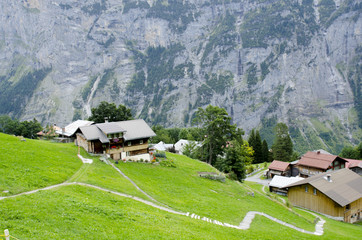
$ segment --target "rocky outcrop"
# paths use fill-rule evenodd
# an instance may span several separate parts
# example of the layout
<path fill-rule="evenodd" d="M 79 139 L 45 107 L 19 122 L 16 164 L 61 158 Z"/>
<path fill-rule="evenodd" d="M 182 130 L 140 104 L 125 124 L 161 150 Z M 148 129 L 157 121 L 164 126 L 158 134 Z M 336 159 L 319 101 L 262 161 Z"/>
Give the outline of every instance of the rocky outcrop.
<path fill-rule="evenodd" d="M 360 80 L 350 80 L 351 76 L 358 76 L 361 52 L 361 2 L 356 0 L 334 1 L 272 1 L 242 0 L 207 1 L 201 0 L 175 1 L 109 0 L 67 1 L 33 0 L 13 1 L 5 0 L 0 2 L 0 75 L 1 103 L 14 102 L 10 107 L 0 107 L 0 113 L 28 119 L 36 118 L 44 123 L 55 123 L 65 125 L 74 119 L 87 117 L 91 108 L 103 100 L 126 105 L 133 109 L 135 115 L 145 119 L 150 123 L 168 126 L 189 126 L 196 108 L 212 104 L 226 108 L 238 125 L 248 131 L 262 125 L 261 134 L 271 142 L 269 132 L 276 120 L 290 124 L 292 137 L 301 152 L 306 145 L 309 149 L 322 147 L 333 152 L 337 151 L 347 142 L 358 143 L 362 135 L 356 102 L 360 94 Z"/>

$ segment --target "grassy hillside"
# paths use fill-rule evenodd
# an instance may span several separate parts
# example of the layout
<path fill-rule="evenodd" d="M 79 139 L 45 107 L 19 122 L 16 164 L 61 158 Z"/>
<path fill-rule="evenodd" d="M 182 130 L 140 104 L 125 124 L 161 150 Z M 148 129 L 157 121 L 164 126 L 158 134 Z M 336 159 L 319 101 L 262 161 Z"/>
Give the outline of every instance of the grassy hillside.
<path fill-rule="evenodd" d="M 45 141 L 34 140 L 26 139 L 26 141 L 21 141 L 21 138 L 0 133 L 0 196 L 10 195 L 56 184 L 63 182 L 75 173 L 83 163 L 77 157 L 77 148 L 72 144 L 62 144 Z M 2 191 L 9 191 L 9 193 L 5 193 Z"/>
<path fill-rule="evenodd" d="M 261 216 L 256 216 L 249 230 L 241 230 L 220 226 L 188 217 L 170 213 L 131 199 L 115 195 L 107 191 L 103 191 L 84 186 L 68 185 L 37 193 L 0 200 L 0 232 L 9 228 L 11 235 L 21 239 L 214 239 L 357 239 L 362 231 L 362 226 L 348 224 L 326 219 L 324 236 L 315 236 L 302 233 L 281 225 Z M 261 190 L 261 186 L 253 183 L 238 183 L 233 181 L 219 182 L 198 177 L 197 171 L 217 171 L 207 164 L 178 155 L 168 154 L 168 158 L 175 162 L 176 168 L 140 163 L 121 163 L 116 165 L 140 187 L 158 201 L 180 211 L 193 213 L 238 226 L 247 212 L 252 210 L 261 211 L 286 222 L 313 232 L 315 216 L 297 209 L 289 210 L 283 205 L 269 199 Z M 4 159 L 1 154 L 1 172 L 4 165 L 12 165 L 12 175 L 1 174 L 0 189 L 9 188 L 9 180 L 13 175 L 22 180 L 16 184 L 15 193 L 23 189 L 32 189 L 38 186 L 29 184 L 35 182 L 50 186 L 50 182 L 42 179 L 57 179 L 54 184 L 64 181 L 73 182 L 83 182 L 146 199 L 148 198 L 140 192 L 126 179 L 110 166 L 93 157 L 95 163 L 81 165 L 76 157 L 76 149 L 73 145 L 52 143 L 41 141 L 30 141 L 22 142 L 14 137 L 0 135 L 2 144 L 14 149 L 27 143 L 39 151 L 27 151 L 38 159 L 37 164 L 31 164 L 26 161 L 22 162 L 13 157 Z M 40 156 L 53 155 L 48 152 L 54 152 L 62 159 L 68 159 L 68 165 L 61 165 L 56 161 L 49 164 L 48 159 Z M 25 166 L 32 175 L 20 178 Z M 56 171 L 62 172 L 62 178 L 56 178 Z M 83 150 L 82 155 L 91 158 Z M 31 159 L 26 154 L 22 156 L 26 159 Z M 254 197 L 247 193 L 254 191 Z M 52 170 L 47 173 L 46 168 Z"/>

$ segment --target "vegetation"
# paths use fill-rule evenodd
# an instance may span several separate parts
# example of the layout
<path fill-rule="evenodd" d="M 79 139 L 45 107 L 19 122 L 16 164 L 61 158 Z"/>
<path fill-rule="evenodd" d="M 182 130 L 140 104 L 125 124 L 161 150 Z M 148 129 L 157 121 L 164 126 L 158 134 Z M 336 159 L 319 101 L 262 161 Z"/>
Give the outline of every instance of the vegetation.
<path fill-rule="evenodd" d="M 121 121 L 129 120 L 133 119 L 132 114 L 130 109 L 121 104 L 117 107 L 114 103 L 110 103 L 103 101 L 95 108 L 91 109 L 92 114 L 89 118 L 88 121 L 93 121 L 97 123 L 103 123 L 106 119 L 110 122 Z"/>
<path fill-rule="evenodd" d="M 253 163 L 260 163 L 267 162 L 271 160 L 269 154 L 270 156 L 268 145 L 265 139 L 262 142 L 261 139 L 260 134 L 258 130 L 254 131 L 256 130 L 252 129 L 248 141 L 250 148 L 251 146 L 254 152 L 253 157 Z"/>
<path fill-rule="evenodd" d="M 241 230 L 219 226 L 203 221 L 170 213 L 151 207 L 140 202 L 88 187 L 82 186 L 62 186 L 54 189 L 8 199 L 0 200 L 0 225 L 10 230 L 11 235 L 21 239 L 31 238 L 42 239 L 98 238 L 117 239 L 226 239 L 279 239 L 282 231 L 284 239 L 358 239 L 361 227 L 326 219 L 324 236 L 306 235 L 259 216 L 255 217 L 249 230 Z M 167 158 L 175 164 L 176 168 L 152 164 L 134 163 L 121 163 L 116 165 L 142 189 L 159 201 L 176 210 L 193 213 L 223 222 L 238 225 L 248 211 L 260 211 L 304 229 L 314 231 L 314 218 L 308 214 L 295 209 L 289 210 L 284 206 L 271 200 L 260 191 L 260 185 L 249 183 L 241 184 L 227 179 L 223 182 L 198 177 L 197 171 L 213 172 L 217 171 L 209 165 L 183 156 L 167 153 Z M 0 157 L 0 165 L 11 164 L 13 170 L 10 175 L 1 173 L 0 190 L 4 189 L 4 183 L 10 179 L 19 186 L 28 186 L 28 183 L 40 183 L 45 177 L 50 178 L 60 174 L 70 181 L 84 182 L 117 191 L 145 198 L 133 185 L 110 166 L 88 155 L 81 149 L 81 154 L 95 161 L 91 164 L 81 165 L 80 160 L 76 158 L 76 147 L 71 144 L 58 144 L 42 141 L 27 140 L 25 144 L 30 144 L 37 161 L 26 167 L 15 167 L 29 161 L 30 153 L 14 162 L 15 157 L 9 155 Z M 24 143 L 13 137 L 0 134 L 1 140 L 16 148 L 18 143 Z M 11 177 L 22 175 L 24 169 L 35 173 L 25 181 L 17 181 Z M 48 166 L 47 160 L 54 155 L 62 160 L 53 162 Z M 52 154 L 46 155 L 47 150 L 51 149 Z M 70 153 L 72 160 L 65 156 Z M 43 168 L 51 171 L 40 172 Z M 32 185 L 30 189 L 41 187 Z M 17 194 L 17 190 L 8 194 Z M 250 195 L 250 191 L 254 191 L 254 196 Z M 76 169 L 80 169 L 71 177 Z M 0 149 L 4 153 L 4 149 Z"/>
<path fill-rule="evenodd" d="M 275 128 L 275 132 L 276 136 L 272 148 L 274 159 L 287 162 L 291 161 L 291 159 L 293 152 L 293 144 L 289 135 L 288 128 L 286 124 L 282 123 L 278 123 Z"/>
<path fill-rule="evenodd" d="M 45 141 L 34 140 L 26 139 L 26 141 L 22 141 L 19 138 L 0 133 L 0 196 L 11 195 L 60 183 L 65 181 L 78 170 L 81 165 L 81 161 L 76 156 L 77 151 L 73 144 L 62 144 Z M 4 193 L 3 191 L 8 191 L 8 193 Z"/>
<path fill-rule="evenodd" d="M 189 23 L 194 20 L 192 11 L 195 7 L 188 2 L 184 1 L 168 1 L 158 0 L 154 2 L 154 3 L 147 13 L 147 17 L 161 18 L 169 22 L 169 26 L 174 32 L 181 33 L 185 31 Z"/>
<path fill-rule="evenodd" d="M 51 68 L 45 68 L 41 69 L 32 71 L 26 71 L 22 73 L 11 72 L 10 74 L 0 81 L 0 88 L 1 92 L 0 97 L 0 114 L 11 114 L 15 117 L 20 117 L 24 106 L 27 102 L 32 97 L 33 93 L 40 83 L 52 70 Z"/>
<path fill-rule="evenodd" d="M 289 40 L 293 35 L 297 35 L 297 42 L 298 46 L 305 46 L 309 45 L 311 37 L 318 28 L 315 18 L 312 0 L 303 0 L 301 5 L 296 1 L 279 0 L 272 3 L 273 4 L 268 4 L 247 13 L 240 30 L 244 48 L 262 47 L 265 48 L 268 46 L 268 42 L 273 39 L 284 40 Z"/>
<path fill-rule="evenodd" d="M 349 146 L 343 148 L 339 155 L 341 157 L 351 159 L 358 159 L 362 160 L 362 142 L 357 146 L 353 147 Z"/>
<path fill-rule="evenodd" d="M 43 129 L 41 125 L 35 118 L 31 121 L 25 121 L 21 122 L 16 119 L 12 120 L 9 116 L 5 115 L 0 115 L 0 132 L 8 134 L 12 134 L 18 136 L 22 136 L 26 138 L 36 139 L 37 137 L 37 133 L 41 131 Z"/>

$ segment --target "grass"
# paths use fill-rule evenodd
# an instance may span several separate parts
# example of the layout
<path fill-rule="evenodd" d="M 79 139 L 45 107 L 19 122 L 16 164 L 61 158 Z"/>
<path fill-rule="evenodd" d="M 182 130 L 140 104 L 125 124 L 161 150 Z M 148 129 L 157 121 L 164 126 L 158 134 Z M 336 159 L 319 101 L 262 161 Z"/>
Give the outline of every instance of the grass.
<path fill-rule="evenodd" d="M 20 138 L 0 133 L 0 196 L 12 195 L 18 193 L 57 184 L 65 181 L 79 169 L 82 163 L 76 156 L 77 150 L 73 144 L 63 144 L 44 141 L 26 139 L 26 141 L 21 141 Z M 2 191 L 9 191 L 7 194 Z"/>
<path fill-rule="evenodd" d="M 186 212 L 194 213 L 224 222 L 237 225 L 241 222 L 247 212 L 252 210 L 261 211 L 273 216 L 277 216 L 282 220 L 305 229 L 314 230 L 314 225 L 301 218 L 296 218 L 296 214 L 286 210 L 284 207 L 278 204 L 271 203 L 270 200 L 261 194 L 255 194 L 254 198 L 247 193 L 251 191 L 248 187 L 249 183 L 243 183 L 244 188 L 239 186 L 236 182 L 228 180 L 224 183 L 198 177 L 197 171 L 216 171 L 211 167 L 204 163 L 193 160 L 186 157 L 173 154 L 168 154 L 168 158 L 173 158 L 177 166 L 176 168 L 168 168 L 159 166 L 135 163 L 119 164 L 118 167 L 144 190 L 157 200 L 179 210 Z"/>
<path fill-rule="evenodd" d="M 220 226 L 187 217 L 169 213 L 130 199 L 118 196 L 89 187 L 72 185 L 59 187 L 51 190 L 0 200 L 0 232 L 9 228 L 10 234 L 20 239 L 172 239 L 281 239 L 352 239 L 359 239 L 362 229 L 361 225 L 346 224 L 325 218 L 325 234 L 321 236 L 306 235 L 257 215 L 254 219 L 249 230 L 239 230 Z M 239 225 L 247 212 L 252 210 L 264 212 L 281 220 L 310 231 L 314 231 L 314 216 L 296 208 L 290 211 L 283 204 L 272 201 L 262 192 L 260 185 L 252 183 L 238 183 L 227 179 L 225 183 L 198 177 L 197 171 L 216 171 L 212 167 L 206 164 L 183 156 L 168 154 L 168 158 L 174 160 L 176 168 L 140 163 L 121 163 L 116 165 L 132 179 L 144 190 L 153 197 L 177 210 L 193 213 L 223 222 Z M 77 148 L 70 144 L 58 144 L 42 141 L 21 141 L 17 138 L 0 134 L 1 148 L 14 149 L 22 147 L 23 151 L 20 159 L 27 158 L 23 162 L 12 156 L 1 150 L 0 171 L 4 171 L 3 166 L 11 164 L 11 175 L 0 174 L 0 188 L 8 187 L 9 177 L 16 176 L 19 182 L 14 183 L 13 192 L 17 192 L 66 181 L 84 182 L 120 192 L 145 198 L 130 182 L 117 173 L 115 169 L 82 151 L 82 155 L 95 161 L 91 164 L 81 164 L 76 156 Z M 21 176 L 25 168 L 32 174 Z M 247 193 L 253 191 L 255 198 Z M 64 160 L 64 165 L 59 159 Z"/>
<path fill-rule="evenodd" d="M 84 164 L 79 171 L 70 178 L 68 182 L 82 182 L 90 184 L 99 186 L 107 189 L 124 193 L 128 194 L 149 200 L 146 196 L 139 191 L 125 178 L 109 165 L 99 160 L 99 157 L 92 157 L 81 148 L 81 155 L 84 157 L 89 158 L 93 160 L 93 164 Z"/>

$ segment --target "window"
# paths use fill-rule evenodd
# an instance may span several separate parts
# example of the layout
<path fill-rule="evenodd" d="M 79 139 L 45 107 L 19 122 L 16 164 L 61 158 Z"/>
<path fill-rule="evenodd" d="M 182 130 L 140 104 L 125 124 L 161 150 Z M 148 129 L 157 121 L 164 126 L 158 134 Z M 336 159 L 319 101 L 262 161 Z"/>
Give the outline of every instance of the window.
<path fill-rule="evenodd" d="M 141 139 L 140 142 L 140 144 L 143 144 L 143 139 Z"/>
<path fill-rule="evenodd" d="M 129 146 L 131 146 L 131 142 L 129 140 L 128 145 Z"/>
<path fill-rule="evenodd" d="M 305 192 L 308 192 L 308 186 L 306 184 L 305 188 Z"/>
<path fill-rule="evenodd" d="M 346 210 L 349 210 L 350 208 L 350 204 L 347 204 L 346 206 Z"/>
<path fill-rule="evenodd" d="M 317 195 L 317 189 L 315 187 L 313 190 L 313 194 L 316 195 Z"/>

